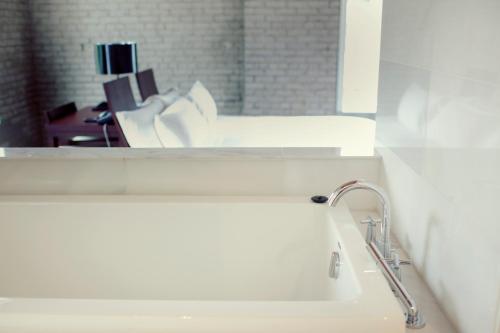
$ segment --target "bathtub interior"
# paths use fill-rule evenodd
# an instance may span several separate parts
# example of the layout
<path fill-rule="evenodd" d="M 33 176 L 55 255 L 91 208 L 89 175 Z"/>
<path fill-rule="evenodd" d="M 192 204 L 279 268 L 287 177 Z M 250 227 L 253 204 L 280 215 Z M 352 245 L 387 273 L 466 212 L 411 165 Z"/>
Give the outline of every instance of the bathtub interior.
<path fill-rule="evenodd" d="M 342 246 L 335 224 L 326 207 L 303 202 L 258 202 L 254 201 L 214 202 L 207 200 L 180 200 L 139 197 L 125 201 L 116 199 L 51 197 L 43 200 L 31 198 L 0 200 L 0 262 L 2 266 L 0 277 L 0 297 L 17 298 L 212 301 L 335 301 L 352 300 L 362 293 L 355 275 L 349 264 L 349 254 L 342 250 L 343 271 L 338 280 L 331 279 L 328 274 L 331 252 L 340 250 Z"/>

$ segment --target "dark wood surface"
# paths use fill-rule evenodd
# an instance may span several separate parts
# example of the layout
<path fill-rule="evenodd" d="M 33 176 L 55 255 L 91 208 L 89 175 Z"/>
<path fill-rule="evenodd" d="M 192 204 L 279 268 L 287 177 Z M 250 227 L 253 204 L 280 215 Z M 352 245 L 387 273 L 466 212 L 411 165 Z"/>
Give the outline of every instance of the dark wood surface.
<path fill-rule="evenodd" d="M 95 123 L 87 123 L 84 121 L 88 118 L 94 118 L 98 116 L 100 112 L 96 112 L 92 111 L 92 107 L 85 107 L 77 112 L 57 120 L 47 123 L 45 127 L 48 147 L 57 147 L 69 145 L 72 138 L 79 136 L 85 136 L 104 137 L 102 126 Z M 126 143 L 121 139 L 123 136 L 118 126 L 114 125 L 110 125 L 108 128 L 108 134 L 113 141 L 111 146 L 122 147 L 127 147 Z M 84 146 L 105 147 L 106 145 L 105 141 L 88 144 Z"/>
<path fill-rule="evenodd" d="M 63 105 L 59 107 L 48 112 L 47 113 L 47 117 L 50 123 L 64 117 L 71 115 L 77 112 L 78 110 L 76 104 L 72 102 L 65 105 Z"/>

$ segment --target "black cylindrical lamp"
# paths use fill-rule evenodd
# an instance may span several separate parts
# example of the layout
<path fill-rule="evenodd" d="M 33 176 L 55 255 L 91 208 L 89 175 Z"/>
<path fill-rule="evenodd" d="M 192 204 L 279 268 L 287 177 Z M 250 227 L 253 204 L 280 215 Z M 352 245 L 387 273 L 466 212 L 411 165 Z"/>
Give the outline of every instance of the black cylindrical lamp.
<path fill-rule="evenodd" d="M 96 65 L 97 73 L 103 75 L 117 75 L 133 73 L 138 73 L 137 43 L 133 42 L 118 42 L 120 43 L 97 44 L 95 53 L 96 57 Z"/>

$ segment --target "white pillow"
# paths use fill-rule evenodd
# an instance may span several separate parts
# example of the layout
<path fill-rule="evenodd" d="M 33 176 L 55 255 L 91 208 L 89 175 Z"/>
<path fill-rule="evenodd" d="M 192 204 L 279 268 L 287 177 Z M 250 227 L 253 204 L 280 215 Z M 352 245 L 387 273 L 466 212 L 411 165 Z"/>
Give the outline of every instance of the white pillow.
<path fill-rule="evenodd" d="M 162 148 L 162 145 L 158 137 L 154 128 L 154 120 L 155 116 L 161 113 L 165 108 L 161 101 L 156 100 L 135 111 L 117 112 L 116 115 L 119 121 L 125 137 L 131 148 Z"/>
<path fill-rule="evenodd" d="M 185 148 L 186 146 L 176 134 L 161 120 L 160 115 L 156 115 L 154 123 L 156 133 L 161 143 L 164 148 Z"/>
<path fill-rule="evenodd" d="M 170 89 L 167 93 L 160 95 L 154 95 L 149 97 L 144 103 L 144 104 L 148 104 L 154 101 L 160 101 L 164 104 L 164 108 L 168 108 L 169 107 L 177 101 L 181 96 L 178 90 L 174 89 Z"/>
<path fill-rule="evenodd" d="M 193 86 L 189 93 L 188 92 L 187 98 L 195 104 L 199 111 L 207 120 L 211 125 L 216 121 L 218 116 L 218 112 L 217 107 L 215 101 L 210 93 L 201 82 L 197 81 Z"/>
<path fill-rule="evenodd" d="M 209 143 L 209 125 L 207 121 L 199 112 L 194 104 L 185 98 L 180 98 L 180 99 L 162 113 L 161 113 L 156 121 L 157 127 L 155 128 L 160 129 L 158 134 L 163 147 L 170 148 L 173 135 L 177 137 L 184 147 L 206 147 Z M 170 133 L 166 134 L 165 128 Z"/>

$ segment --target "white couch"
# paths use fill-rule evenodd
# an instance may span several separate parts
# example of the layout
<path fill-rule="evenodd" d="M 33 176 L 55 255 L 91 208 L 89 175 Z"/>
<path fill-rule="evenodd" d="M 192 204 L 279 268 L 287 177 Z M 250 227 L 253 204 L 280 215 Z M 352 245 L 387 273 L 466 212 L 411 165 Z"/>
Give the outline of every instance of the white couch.
<path fill-rule="evenodd" d="M 143 108 L 133 112 L 117 112 L 117 118 L 131 148 L 208 148 L 222 147 L 226 148 L 259 147 L 331 147 L 340 148 L 343 156 L 372 156 L 375 138 L 375 122 L 369 119 L 343 116 L 266 116 L 253 117 L 249 116 L 230 116 L 218 115 L 213 100 L 201 83 L 197 83 L 192 89 L 200 89 L 193 99 L 192 91 L 185 97 L 177 95 L 161 96 L 151 99 Z"/>

